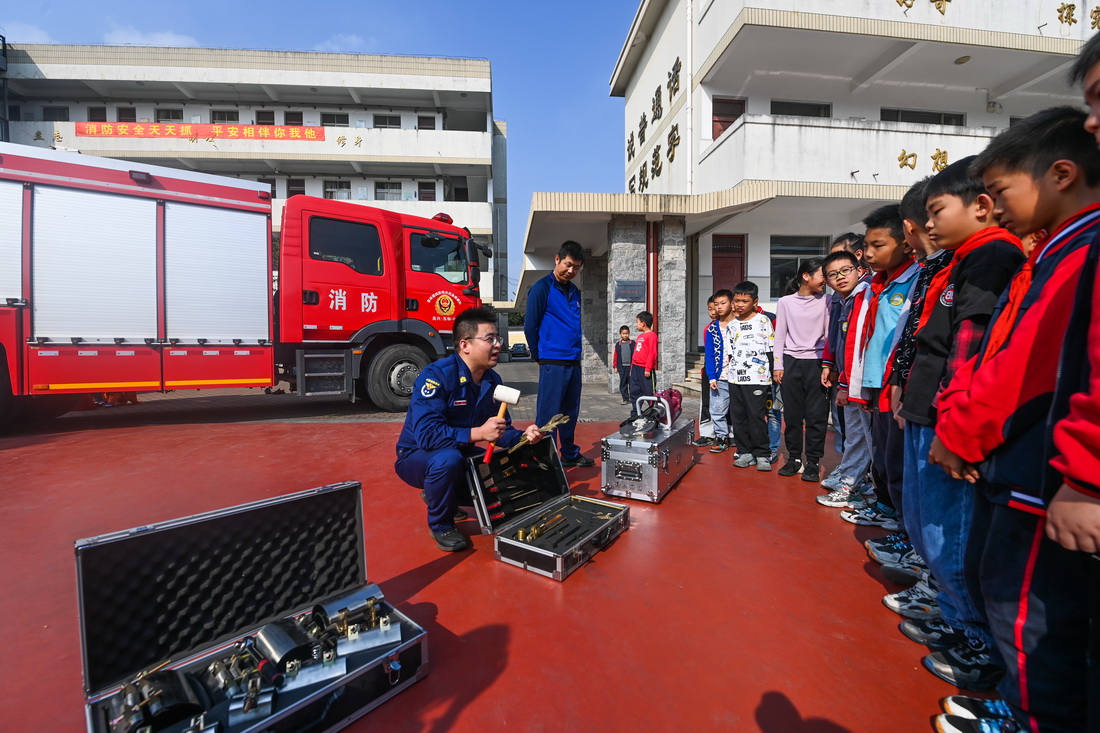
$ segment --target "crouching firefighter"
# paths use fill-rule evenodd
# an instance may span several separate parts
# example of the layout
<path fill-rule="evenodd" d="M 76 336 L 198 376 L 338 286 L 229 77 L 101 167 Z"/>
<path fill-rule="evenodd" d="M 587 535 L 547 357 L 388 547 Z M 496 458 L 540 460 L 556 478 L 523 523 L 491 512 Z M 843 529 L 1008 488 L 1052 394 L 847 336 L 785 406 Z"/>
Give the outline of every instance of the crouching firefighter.
<path fill-rule="evenodd" d="M 467 549 L 469 542 L 454 524 L 456 520 L 466 519 L 467 514 L 459 509 L 459 505 L 470 506 L 471 499 L 465 471 L 465 458 L 485 453 L 485 444 L 495 441 L 500 448 L 510 447 L 526 435 L 530 443 L 537 443 L 543 436 L 534 424 L 522 431 L 512 427 L 510 417 L 500 418 L 493 393 L 502 380 L 492 368 L 497 365 L 502 343 L 495 313 L 487 308 L 472 308 L 460 313 L 454 322 L 455 353 L 431 364 L 422 371 L 415 384 L 405 422 L 397 444 L 395 471 L 404 482 L 421 490 L 421 497 L 427 505 L 428 526 L 440 550 L 451 552 Z"/>

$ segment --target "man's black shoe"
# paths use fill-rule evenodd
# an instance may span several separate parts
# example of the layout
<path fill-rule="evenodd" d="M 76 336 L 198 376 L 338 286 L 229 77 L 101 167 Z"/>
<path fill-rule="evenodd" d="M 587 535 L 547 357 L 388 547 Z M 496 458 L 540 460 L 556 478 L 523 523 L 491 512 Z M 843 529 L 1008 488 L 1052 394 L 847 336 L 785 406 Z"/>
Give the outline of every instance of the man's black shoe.
<path fill-rule="evenodd" d="M 798 459 L 791 458 L 778 471 L 778 475 L 787 477 L 792 476 L 798 473 L 802 466 L 801 461 Z"/>
<path fill-rule="evenodd" d="M 816 483 L 820 482 L 820 469 L 817 463 L 806 462 L 801 479 L 801 480 Z"/>
<path fill-rule="evenodd" d="M 460 508 L 456 508 L 455 514 L 453 518 L 454 521 L 462 521 L 468 518 L 469 514 Z M 425 491 L 422 490 L 419 495 L 426 506 L 428 503 L 428 499 Z"/>
<path fill-rule="evenodd" d="M 456 528 L 453 527 L 445 531 L 439 532 L 432 530 L 431 534 L 435 540 L 438 548 L 443 551 L 448 552 L 452 552 L 464 550 L 469 547 L 469 543 L 465 536 Z"/>
<path fill-rule="evenodd" d="M 712 453 L 716 454 L 721 453 L 727 450 L 729 446 L 729 441 L 727 437 L 718 437 L 714 439 L 713 445 L 708 449 Z"/>
<path fill-rule="evenodd" d="M 561 463 L 563 467 L 589 467 L 594 466 L 595 462 L 593 459 L 581 455 L 574 459 L 563 459 Z"/>

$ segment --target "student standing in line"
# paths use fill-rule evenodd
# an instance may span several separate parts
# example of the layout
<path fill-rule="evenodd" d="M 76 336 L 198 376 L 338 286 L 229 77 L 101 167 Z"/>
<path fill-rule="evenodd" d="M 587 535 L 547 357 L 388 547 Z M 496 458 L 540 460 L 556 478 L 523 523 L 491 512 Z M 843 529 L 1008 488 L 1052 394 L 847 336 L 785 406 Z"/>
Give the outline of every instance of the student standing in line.
<path fill-rule="evenodd" d="M 629 374 L 636 342 L 630 338 L 630 330 L 628 326 L 624 325 L 619 328 L 620 341 L 615 344 L 613 355 L 613 366 L 619 375 L 619 391 L 622 398 L 623 404 L 629 404 Z"/>
<path fill-rule="evenodd" d="M 702 370 L 702 380 L 705 386 L 701 389 L 700 420 L 700 437 L 693 441 L 693 445 L 700 447 L 709 447 L 715 444 L 715 440 L 713 436 L 714 422 L 710 415 L 710 403 L 709 376 L 712 371 L 710 364 L 715 349 L 722 351 L 721 341 L 713 342 L 712 328 L 716 328 L 718 317 L 713 294 L 707 301 L 709 322 L 704 334 L 704 366 Z M 703 437 L 702 428 L 704 414 L 710 423 L 712 435 Z M 725 354 L 720 354 L 714 373 L 720 373 L 720 363 Z"/>
<path fill-rule="evenodd" d="M 713 297 L 716 319 L 708 328 L 706 334 L 705 352 L 707 376 L 709 380 L 709 396 L 710 418 L 715 433 L 713 442 L 710 448 L 710 453 L 721 453 L 728 449 L 731 441 L 728 419 L 730 395 L 730 353 L 728 343 L 728 331 L 735 320 L 732 309 L 733 293 L 726 289 L 716 291 Z"/>
<path fill-rule="evenodd" d="M 636 318 L 636 326 L 639 332 L 639 336 L 636 340 L 630 375 L 630 384 L 631 418 L 637 417 L 637 399 L 642 396 L 652 396 L 654 392 L 654 381 L 657 361 L 658 345 L 657 335 L 652 329 L 654 321 L 653 315 L 647 311 L 641 311 Z"/>
<path fill-rule="evenodd" d="M 729 383 L 731 426 L 740 454 L 732 464 L 737 467 L 746 468 L 754 465 L 758 471 L 771 471 L 770 450 L 768 443 L 767 407 L 771 394 L 772 354 L 774 335 L 770 318 L 758 311 L 758 287 L 752 281 L 743 281 L 733 289 L 733 310 L 735 318 L 728 328 L 729 371 Z"/>
<path fill-rule="evenodd" d="M 802 262 L 796 275 L 797 291 L 778 300 L 775 342 L 775 381 L 782 385 L 786 427 L 784 435 L 789 458 L 778 473 L 782 476 L 792 476 L 802 471 L 802 480 L 815 483 L 820 481 L 820 461 L 823 455 L 828 416 L 827 392 L 821 383 L 822 358 L 827 328 L 827 303 L 824 293 L 825 285 L 821 258 L 812 258 Z"/>

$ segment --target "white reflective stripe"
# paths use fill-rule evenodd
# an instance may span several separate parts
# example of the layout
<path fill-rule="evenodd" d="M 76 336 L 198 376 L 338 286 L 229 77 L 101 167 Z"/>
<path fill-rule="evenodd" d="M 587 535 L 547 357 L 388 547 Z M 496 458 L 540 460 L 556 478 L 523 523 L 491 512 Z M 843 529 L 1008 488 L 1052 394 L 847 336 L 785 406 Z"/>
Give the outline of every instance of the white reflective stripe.
<path fill-rule="evenodd" d="M 23 299 L 22 284 L 22 225 L 23 221 L 22 206 L 23 187 L 19 182 L 0 181 L 0 303 L 7 298 Z"/>
<path fill-rule="evenodd" d="M 217 356 L 221 352 L 214 350 L 203 350 L 203 355 L 213 356 Z"/>
<path fill-rule="evenodd" d="M 303 325 L 304 330 L 305 329 L 318 329 L 318 326 L 314 325 Z"/>
<path fill-rule="evenodd" d="M 341 326 L 334 325 L 330 325 L 328 330 L 343 330 L 343 327 Z"/>
<path fill-rule="evenodd" d="M 133 356 L 137 353 L 133 351 L 117 351 L 114 355 L 121 356 Z"/>
<path fill-rule="evenodd" d="M 233 355 L 245 356 L 250 355 L 251 352 L 247 350 L 235 350 Z"/>
<path fill-rule="evenodd" d="M 188 352 L 181 350 L 170 350 L 168 355 L 175 356 L 186 356 Z"/>
<path fill-rule="evenodd" d="M 78 350 L 78 356 L 97 356 L 99 352 L 97 351 L 90 351 Z"/>
<path fill-rule="evenodd" d="M 34 189 L 33 242 L 33 336 L 65 341 L 77 336 L 86 340 L 124 338 L 138 341 L 157 333 L 156 254 L 156 201 L 94 192 L 39 186 Z"/>
<path fill-rule="evenodd" d="M 168 201 L 165 206 L 165 270 L 168 337 L 188 341 L 203 338 L 209 343 L 269 339 L 270 280 L 267 259 L 268 255 L 267 218 L 262 214 Z"/>
<path fill-rule="evenodd" d="M 52 350 L 38 350 L 37 353 L 40 356 L 59 356 L 60 351 Z"/>

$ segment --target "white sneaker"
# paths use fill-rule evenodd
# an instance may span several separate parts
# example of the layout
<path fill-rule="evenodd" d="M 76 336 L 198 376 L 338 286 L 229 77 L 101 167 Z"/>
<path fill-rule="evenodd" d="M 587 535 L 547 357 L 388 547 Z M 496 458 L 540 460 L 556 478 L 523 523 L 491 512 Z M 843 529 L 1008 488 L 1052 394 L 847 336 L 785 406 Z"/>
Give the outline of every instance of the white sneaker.
<path fill-rule="evenodd" d="M 768 472 L 772 471 L 772 465 L 769 457 L 761 457 L 756 459 L 756 471 Z"/>

